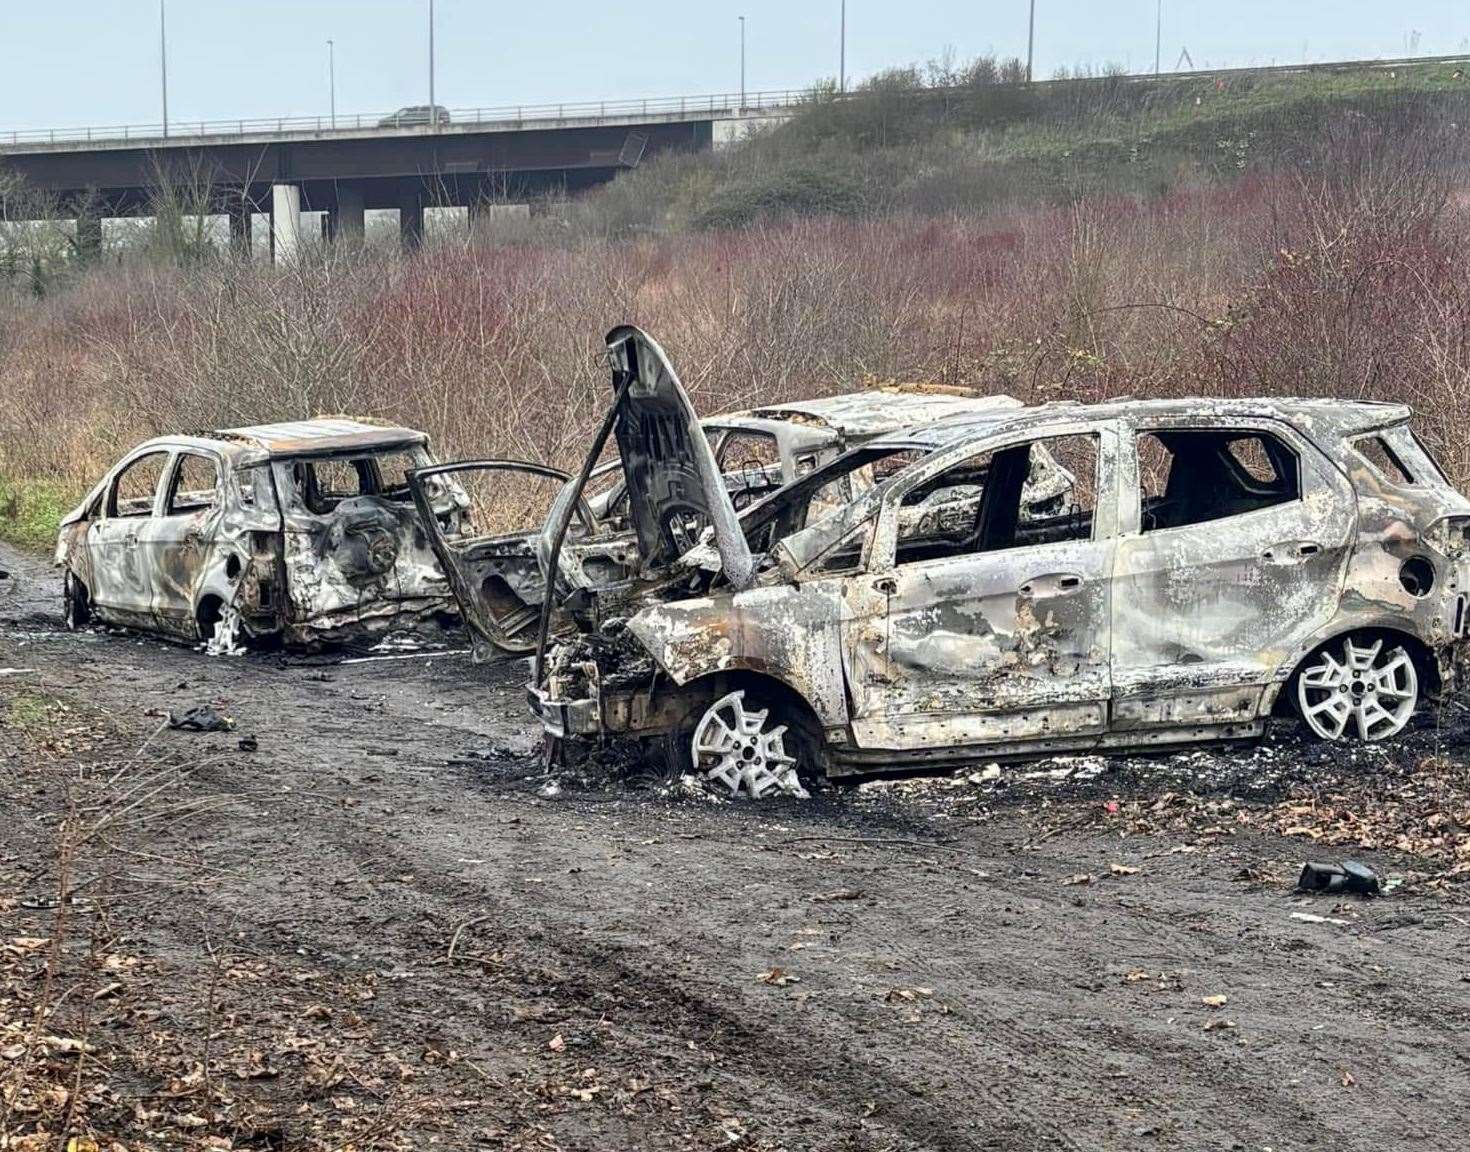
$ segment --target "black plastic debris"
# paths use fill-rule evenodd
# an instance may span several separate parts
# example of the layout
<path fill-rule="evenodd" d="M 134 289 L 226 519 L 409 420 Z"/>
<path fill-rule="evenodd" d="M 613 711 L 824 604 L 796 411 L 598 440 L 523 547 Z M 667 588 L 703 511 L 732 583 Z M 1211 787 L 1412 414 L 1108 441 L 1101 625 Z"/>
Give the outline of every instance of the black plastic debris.
<path fill-rule="evenodd" d="M 1374 870 L 1359 862 L 1347 860 L 1340 863 L 1322 862 L 1306 862 L 1298 881 L 1298 888 L 1303 891 L 1320 892 L 1344 892 L 1370 896 L 1379 894 L 1383 888 L 1380 879 Z"/>
<path fill-rule="evenodd" d="M 168 715 L 168 727 L 176 730 L 196 732 L 227 732 L 233 729 L 234 723 L 230 718 L 222 716 L 209 705 L 189 707 L 178 713 L 170 711 Z"/>
<path fill-rule="evenodd" d="M 249 734 L 240 737 L 238 744 L 239 750 L 247 752 L 254 752 L 258 750 L 258 741 L 256 736 Z"/>

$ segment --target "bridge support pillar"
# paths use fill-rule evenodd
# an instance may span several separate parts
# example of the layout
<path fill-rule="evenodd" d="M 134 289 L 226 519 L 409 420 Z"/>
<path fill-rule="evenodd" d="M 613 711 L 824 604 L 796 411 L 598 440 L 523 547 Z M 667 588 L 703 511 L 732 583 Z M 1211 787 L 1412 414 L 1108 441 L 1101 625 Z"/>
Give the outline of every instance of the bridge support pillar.
<path fill-rule="evenodd" d="M 95 257 L 101 253 L 103 239 L 102 217 L 89 213 L 83 213 L 76 218 L 76 247 L 78 255 L 89 258 Z"/>
<path fill-rule="evenodd" d="M 400 224 L 400 240 L 402 248 L 406 251 L 413 251 L 421 246 L 424 232 L 424 202 L 422 186 L 415 180 L 401 186 L 399 200 Z"/>
<path fill-rule="evenodd" d="M 288 262 L 295 259 L 300 249 L 300 186 L 289 184 L 272 185 L 271 235 L 272 260 L 276 263 Z"/>
<path fill-rule="evenodd" d="M 243 197 L 238 201 L 229 205 L 228 214 L 231 251 L 238 259 L 249 259 L 252 254 L 252 206 L 248 200 Z"/>
<path fill-rule="evenodd" d="M 365 236 L 365 195 L 362 186 L 348 183 L 339 183 L 336 188 L 337 206 L 329 212 L 327 225 L 329 238 L 355 246 L 361 244 Z"/>

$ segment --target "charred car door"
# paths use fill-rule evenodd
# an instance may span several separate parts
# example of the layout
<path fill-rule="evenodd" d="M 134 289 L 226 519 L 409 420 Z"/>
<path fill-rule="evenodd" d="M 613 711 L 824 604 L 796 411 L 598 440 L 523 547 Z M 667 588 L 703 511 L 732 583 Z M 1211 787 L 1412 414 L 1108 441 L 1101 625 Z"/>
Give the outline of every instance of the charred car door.
<path fill-rule="evenodd" d="M 221 510 L 221 463 L 218 457 L 194 451 L 178 451 L 168 474 L 162 511 L 139 528 L 138 545 L 146 555 L 153 579 L 153 612 L 160 626 L 171 632 L 191 636 L 195 634 L 195 595 L 215 548 Z"/>
<path fill-rule="evenodd" d="M 475 460 L 448 463 L 415 470 L 408 479 L 423 527 L 474 638 L 477 658 L 525 654 L 534 650 L 545 581 L 535 548 L 554 492 L 570 480 L 568 474 L 547 466 L 510 460 Z M 458 535 L 450 535 L 436 507 L 450 477 L 464 488 L 471 501 L 470 525 Z M 577 529 L 590 533 L 593 519 L 584 501 L 578 507 Z"/>
<path fill-rule="evenodd" d="M 865 588 L 878 598 L 872 621 L 851 621 L 845 631 L 854 737 L 860 748 L 942 753 L 948 748 L 990 749 L 997 754 L 1052 742 L 1060 746 L 1087 746 L 1105 733 L 1110 692 L 1108 591 L 1116 526 L 1117 428 L 1106 423 L 1070 426 L 951 451 L 914 469 L 885 499 Z M 1073 484 L 1069 503 L 1056 509 L 1039 507 L 1029 488 L 1036 460 L 1043 451 L 1065 463 Z M 904 510 L 940 506 L 969 512 L 965 516 L 936 516 L 925 531 L 917 531 Z M 965 495 L 958 502 L 944 499 L 950 488 Z M 872 601 L 849 597 L 852 605 Z"/>
<path fill-rule="evenodd" d="M 1254 723 L 1266 688 L 1280 665 L 1335 614 L 1353 537 L 1357 506 L 1350 482 L 1315 446 L 1285 423 L 1222 418 L 1193 420 L 1186 426 L 1140 421 L 1129 441 L 1113 595 L 1113 730 L 1127 732 L 1179 730 L 1186 739 L 1193 729 Z"/>
<path fill-rule="evenodd" d="M 92 602 L 114 621 L 148 628 L 153 624 L 154 576 L 147 551 L 140 545 L 140 537 L 153 520 L 163 479 L 168 470 L 170 452 L 166 449 L 153 449 L 125 462 L 108 485 L 102 505 L 102 514 L 88 523 L 86 547 L 91 555 L 93 585 L 90 591 Z"/>

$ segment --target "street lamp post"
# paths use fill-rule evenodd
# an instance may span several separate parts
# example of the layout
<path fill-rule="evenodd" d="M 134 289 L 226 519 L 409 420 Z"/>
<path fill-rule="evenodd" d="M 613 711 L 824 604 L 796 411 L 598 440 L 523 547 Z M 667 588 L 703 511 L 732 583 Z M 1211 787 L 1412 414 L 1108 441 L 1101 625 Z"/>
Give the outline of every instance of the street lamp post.
<path fill-rule="evenodd" d="M 740 109 L 744 110 L 746 103 L 746 40 L 745 36 L 746 24 L 746 17 L 742 15 L 738 17 L 740 33 Z"/>
<path fill-rule="evenodd" d="M 330 104 L 331 128 L 336 129 L 335 73 L 334 58 L 334 40 L 328 39 L 327 44 L 329 52 L 329 82 Z"/>
<path fill-rule="evenodd" d="M 169 132 L 168 121 L 168 93 L 167 70 L 166 25 L 166 0 L 159 0 L 160 22 L 160 55 L 162 107 L 163 137 L 167 137 Z"/>
<path fill-rule="evenodd" d="M 1032 82 L 1033 76 L 1034 42 L 1035 14 L 1035 0 L 1030 0 L 1030 11 L 1028 29 L 1028 47 L 1026 69 L 1026 80 L 1028 84 Z"/>
<path fill-rule="evenodd" d="M 839 93 L 845 93 L 845 60 L 846 38 L 846 0 L 842 0 L 841 5 L 840 32 L 839 77 Z"/>
<path fill-rule="evenodd" d="M 1156 48 L 1154 73 L 1156 77 L 1161 74 L 1162 11 L 1163 0 L 1157 0 L 1156 15 Z"/>
<path fill-rule="evenodd" d="M 437 128 L 437 117 L 434 110 L 436 106 L 435 97 L 435 13 L 434 0 L 429 0 L 428 8 L 429 20 L 429 92 L 430 120 Z"/>

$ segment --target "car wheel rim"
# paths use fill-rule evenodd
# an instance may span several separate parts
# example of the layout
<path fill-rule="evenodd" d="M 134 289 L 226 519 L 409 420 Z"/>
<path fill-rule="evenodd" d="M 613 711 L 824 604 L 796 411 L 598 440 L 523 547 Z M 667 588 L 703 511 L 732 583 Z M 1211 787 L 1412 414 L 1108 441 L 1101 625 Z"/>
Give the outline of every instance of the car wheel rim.
<path fill-rule="evenodd" d="M 69 572 L 64 579 L 64 623 L 67 629 L 73 631 L 79 630 L 85 625 L 87 618 L 83 591 L 78 581 Z"/>
<path fill-rule="evenodd" d="M 798 779 L 796 759 L 786 749 L 787 726 L 769 726 L 769 709 L 754 710 L 746 707 L 744 690 L 738 690 L 722 698 L 706 710 L 695 730 L 691 746 L 694 769 L 728 788 L 732 796 L 743 791 L 757 800 L 778 791 L 801 797 L 807 796 Z"/>
<path fill-rule="evenodd" d="M 243 655 L 246 650 L 242 643 L 243 621 L 240 612 L 231 605 L 222 607 L 219 619 L 215 622 L 212 633 L 206 644 L 206 653 L 211 656 L 232 656 Z"/>
<path fill-rule="evenodd" d="M 1320 738 L 1331 740 L 1354 738 L 1364 741 L 1378 741 L 1398 735 L 1406 727 L 1418 703 L 1417 673 L 1412 660 L 1402 646 L 1385 650 L 1385 640 L 1357 641 L 1350 637 L 1344 640 L 1339 655 L 1326 648 L 1298 677 L 1298 705 L 1309 728 Z"/>

